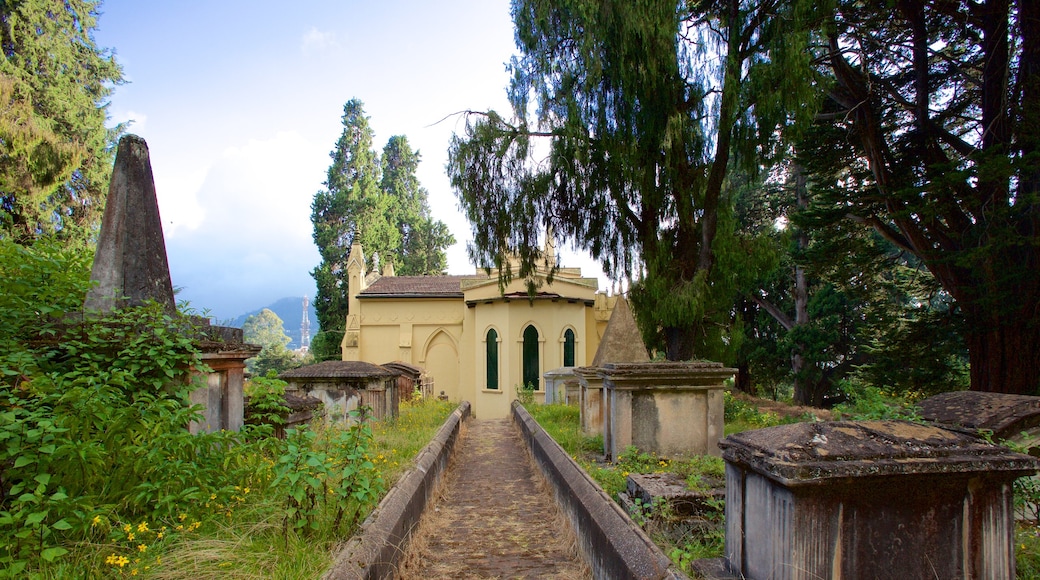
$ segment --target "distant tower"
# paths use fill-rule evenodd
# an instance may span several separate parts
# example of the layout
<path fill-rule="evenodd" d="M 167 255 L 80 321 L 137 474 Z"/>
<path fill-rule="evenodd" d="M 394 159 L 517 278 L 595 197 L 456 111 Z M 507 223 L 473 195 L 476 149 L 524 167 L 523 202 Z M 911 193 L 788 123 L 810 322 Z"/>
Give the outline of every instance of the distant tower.
<path fill-rule="evenodd" d="M 303 298 L 303 310 L 301 326 L 301 339 L 300 343 L 301 347 L 309 348 L 310 342 L 310 332 L 309 309 L 309 300 L 306 294 Z"/>

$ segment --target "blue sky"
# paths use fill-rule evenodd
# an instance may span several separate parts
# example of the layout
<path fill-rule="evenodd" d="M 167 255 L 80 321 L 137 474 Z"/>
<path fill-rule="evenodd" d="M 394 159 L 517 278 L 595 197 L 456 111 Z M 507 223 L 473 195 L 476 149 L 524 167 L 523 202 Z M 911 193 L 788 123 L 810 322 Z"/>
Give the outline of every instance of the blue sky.
<path fill-rule="evenodd" d="M 462 119 L 451 114 L 467 109 L 508 111 L 505 64 L 515 51 L 508 0 L 454 0 L 442 2 L 400 0 L 366 1 L 305 0 L 297 3 L 233 0 L 105 0 L 95 36 L 99 46 L 114 49 L 128 83 L 116 88 L 109 109 L 112 123 L 133 121 L 129 131 L 145 138 L 149 147 L 174 286 L 181 288 L 178 298 L 222 321 L 287 296 L 315 295 L 310 272 L 320 259 L 311 238 L 310 203 L 323 182 L 340 129 L 343 103 L 356 96 L 364 102 L 379 150 L 392 135 L 403 134 L 422 155 L 419 178 L 429 192 L 433 215 L 447 224 L 459 241 L 449 252 L 449 273 L 471 273 L 464 246 L 470 232 L 443 171 L 450 134 L 462 130 Z M 579 256 L 569 259 L 565 247 L 560 252 L 567 265 L 579 265 L 595 274 Z"/>

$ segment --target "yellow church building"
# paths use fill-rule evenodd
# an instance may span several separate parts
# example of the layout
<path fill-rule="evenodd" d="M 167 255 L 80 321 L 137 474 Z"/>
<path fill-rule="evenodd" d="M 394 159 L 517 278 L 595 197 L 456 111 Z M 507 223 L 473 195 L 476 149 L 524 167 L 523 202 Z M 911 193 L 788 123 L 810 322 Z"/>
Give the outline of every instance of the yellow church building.
<path fill-rule="evenodd" d="M 520 385 L 534 385 L 536 401 L 544 399 L 544 372 L 563 367 L 585 366 L 592 361 L 617 298 L 598 291 L 598 279 L 583 277 L 579 268 L 558 268 L 549 284 L 544 270 L 538 270 L 533 280 L 538 291 L 533 295 L 528 292 L 527 280 L 514 280 L 501 290 L 495 271 L 489 275 L 478 269 L 473 275 L 395 276 L 391 264 L 381 273 L 367 273 L 362 246 L 355 241 L 348 258 L 349 308 L 342 348 L 343 360 L 383 364 L 397 360 L 422 368 L 433 385 L 433 393 L 453 401 L 469 400 L 478 417 L 508 417 L 509 407 Z M 555 259 L 551 245 L 545 248 L 550 260 Z"/>

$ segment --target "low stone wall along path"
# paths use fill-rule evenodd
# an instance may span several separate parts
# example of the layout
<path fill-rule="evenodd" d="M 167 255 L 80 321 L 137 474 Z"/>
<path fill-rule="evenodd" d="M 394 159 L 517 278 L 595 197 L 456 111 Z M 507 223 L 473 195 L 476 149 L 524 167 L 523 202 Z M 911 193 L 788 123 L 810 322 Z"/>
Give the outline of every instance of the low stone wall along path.
<path fill-rule="evenodd" d="M 398 579 L 515 578 L 543 578 L 572 579 L 591 578 L 588 569 L 577 556 L 571 530 L 554 503 L 551 492 L 534 466 L 513 423 L 506 419 L 470 419 L 467 423 L 440 495 L 427 511 L 402 560 Z"/>

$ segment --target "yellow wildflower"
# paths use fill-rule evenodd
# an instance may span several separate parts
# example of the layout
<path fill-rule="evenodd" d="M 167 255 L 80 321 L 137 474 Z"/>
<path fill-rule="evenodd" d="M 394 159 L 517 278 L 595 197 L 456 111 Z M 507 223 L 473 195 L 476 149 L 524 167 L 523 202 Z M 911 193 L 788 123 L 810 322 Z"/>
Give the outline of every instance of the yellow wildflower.
<path fill-rule="evenodd" d="M 131 532 L 127 534 L 127 540 L 129 541 L 133 541 L 135 537 L 135 534 Z"/>
<path fill-rule="evenodd" d="M 137 547 L 138 551 L 143 553 L 143 552 L 147 551 L 148 547 L 147 545 L 143 544 L 139 544 Z"/>
<path fill-rule="evenodd" d="M 129 524 L 127 524 L 123 526 L 123 531 L 127 533 L 128 533 L 132 530 L 132 526 Z"/>
<path fill-rule="evenodd" d="M 182 513 L 178 515 L 179 522 L 180 521 L 184 521 L 187 517 L 187 515 L 183 513 Z"/>
<path fill-rule="evenodd" d="M 148 531 L 149 530 L 147 522 L 142 522 L 137 526 L 137 530 L 139 533 L 143 533 Z"/>
<path fill-rule="evenodd" d="M 100 516 L 96 515 L 92 520 L 91 526 L 93 527 L 98 525 L 99 524 L 101 520 Z"/>

